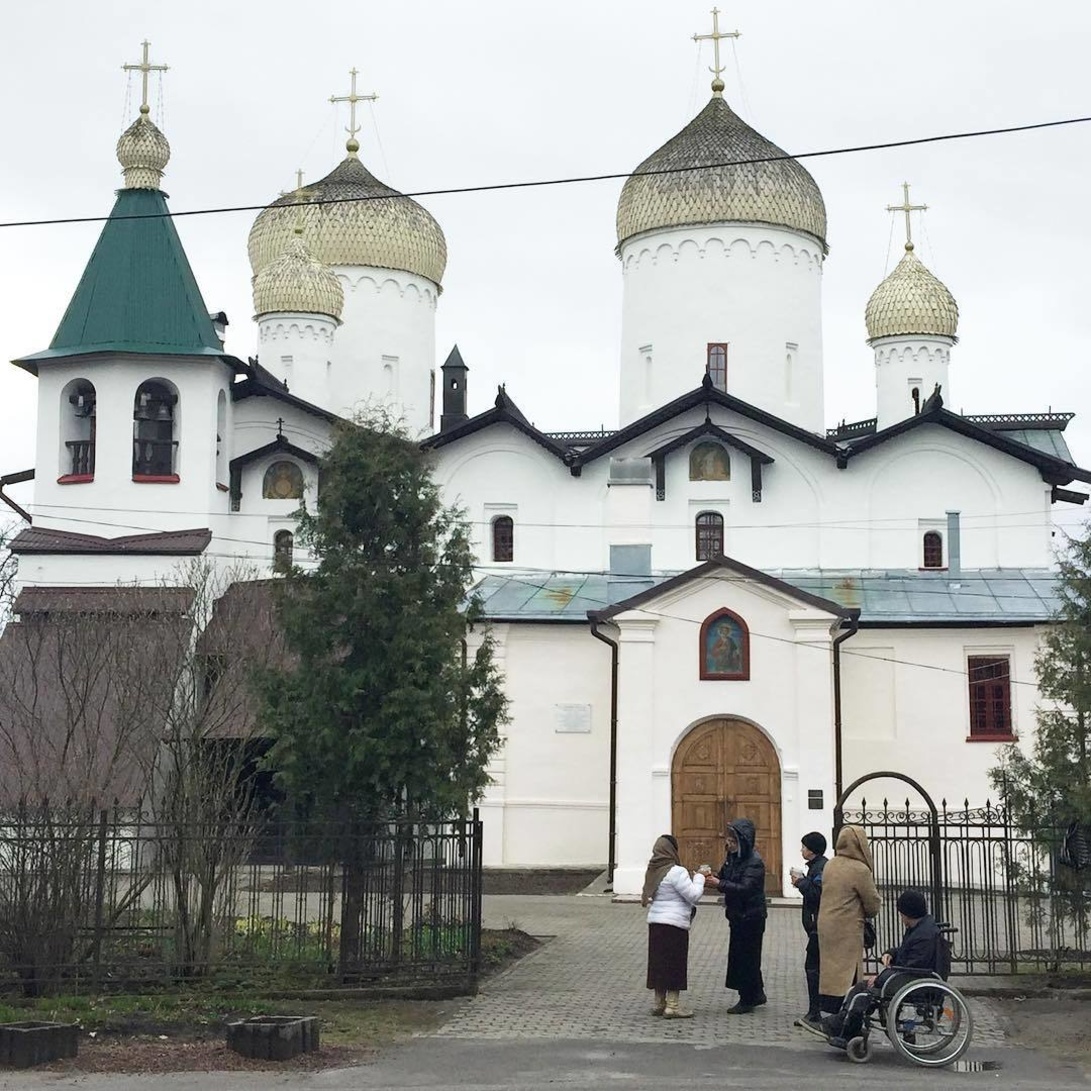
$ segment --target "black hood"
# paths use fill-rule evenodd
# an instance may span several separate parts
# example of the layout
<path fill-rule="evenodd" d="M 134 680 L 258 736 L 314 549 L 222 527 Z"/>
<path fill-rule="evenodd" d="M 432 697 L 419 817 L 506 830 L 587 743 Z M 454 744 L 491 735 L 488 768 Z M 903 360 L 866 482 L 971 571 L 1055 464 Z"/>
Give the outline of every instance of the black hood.
<path fill-rule="evenodd" d="M 749 818 L 740 818 L 728 823 L 728 829 L 734 831 L 739 843 L 738 855 L 742 859 L 748 858 L 753 852 L 755 837 L 755 825 Z"/>

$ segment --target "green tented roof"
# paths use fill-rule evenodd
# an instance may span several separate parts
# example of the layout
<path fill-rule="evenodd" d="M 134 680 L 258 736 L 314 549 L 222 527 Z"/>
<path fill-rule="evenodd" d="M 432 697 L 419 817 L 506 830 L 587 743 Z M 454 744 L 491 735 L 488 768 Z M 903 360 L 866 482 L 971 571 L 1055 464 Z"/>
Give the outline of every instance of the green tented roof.
<path fill-rule="evenodd" d="M 49 348 L 16 361 L 21 364 L 57 358 L 100 353 L 123 353 L 222 356 L 222 349 L 161 191 L 144 189 L 122 189 Z"/>

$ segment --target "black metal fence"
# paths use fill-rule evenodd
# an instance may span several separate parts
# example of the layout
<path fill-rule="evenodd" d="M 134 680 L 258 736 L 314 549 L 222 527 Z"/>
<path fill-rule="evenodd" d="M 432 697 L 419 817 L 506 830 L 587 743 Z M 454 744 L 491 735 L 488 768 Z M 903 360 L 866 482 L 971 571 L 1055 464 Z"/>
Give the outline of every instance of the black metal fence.
<path fill-rule="evenodd" d="M 907 798 L 900 806 L 884 799 L 876 806 L 861 799 L 858 806 L 838 808 L 834 825 L 853 824 L 864 827 L 869 839 L 883 905 L 877 924 L 878 942 L 875 954 L 894 944 L 902 930 L 895 906 L 898 894 L 909 886 L 927 892 L 936 917 L 959 928 L 954 936 L 953 967 L 958 974 L 994 974 L 1091 968 L 1091 930 L 1087 914 L 1091 907 L 1091 869 L 1077 870 L 1058 861 L 1065 831 L 1042 827 L 1029 832 L 1014 826 L 1009 809 L 1001 803 L 972 808 L 967 800 L 960 809 Z"/>
<path fill-rule="evenodd" d="M 0 816 L 0 991 L 17 989 L 27 994 L 141 988 L 185 980 L 220 984 L 261 983 L 288 988 L 335 987 L 342 984 L 439 986 L 448 991 L 474 991 L 480 967 L 482 840 L 480 817 L 436 823 L 396 817 L 373 820 L 350 835 L 344 828 L 241 822 L 174 823 L 152 820 L 137 810 L 45 806 Z"/>

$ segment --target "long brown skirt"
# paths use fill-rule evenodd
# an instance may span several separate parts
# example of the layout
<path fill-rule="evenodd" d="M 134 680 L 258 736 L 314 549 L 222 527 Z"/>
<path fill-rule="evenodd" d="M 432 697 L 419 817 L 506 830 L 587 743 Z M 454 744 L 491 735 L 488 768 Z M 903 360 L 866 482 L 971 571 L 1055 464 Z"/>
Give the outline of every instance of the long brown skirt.
<path fill-rule="evenodd" d="M 688 945 L 689 931 L 672 925 L 656 923 L 649 923 L 648 930 L 647 988 L 662 991 L 682 991 L 687 989 Z"/>

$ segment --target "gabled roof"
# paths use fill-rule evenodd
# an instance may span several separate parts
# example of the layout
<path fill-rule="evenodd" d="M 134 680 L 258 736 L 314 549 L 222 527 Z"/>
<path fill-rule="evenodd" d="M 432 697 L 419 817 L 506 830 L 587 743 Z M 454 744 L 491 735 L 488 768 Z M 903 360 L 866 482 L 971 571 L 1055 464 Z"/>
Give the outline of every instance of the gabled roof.
<path fill-rule="evenodd" d="M 994 430 L 977 423 L 973 419 L 953 413 L 943 408 L 942 399 L 934 394 L 926 403 L 924 411 L 879 431 L 841 446 L 837 464 L 843 468 L 853 458 L 913 430 L 930 425 L 935 425 L 967 437 L 1033 466 L 1038 469 L 1044 481 L 1056 485 L 1063 485 L 1075 480 L 1091 482 L 1091 471 L 1084 470 L 1054 455 L 1008 438 L 1003 431 Z"/>
<path fill-rule="evenodd" d="M 576 454 L 573 461 L 575 467 L 582 467 L 682 414 L 699 407 L 719 406 L 794 439 L 826 454 L 836 455 L 839 449 L 835 443 L 788 422 L 716 388 L 707 373 L 700 386 L 621 429 Z"/>
<path fill-rule="evenodd" d="M 230 460 L 230 470 L 240 469 L 244 466 L 272 454 L 279 453 L 293 456 L 311 464 L 316 464 L 319 460 L 316 454 L 292 443 L 282 435 L 277 435 L 273 441 L 236 457 Z"/>
<path fill-rule="evenodd" d="M 655 459 L 663 457 L 705 436 L 711 436 L 736 449 L 765 465 L 773 464 L 775 459 L 742 440 L 735 437 L 714 423 L 707 417 L 703 423 L 664 445 L 650 452 L 647 457 Z"/>
<path fill-rule="evenodd" d="M 211 531 L 207 528 L 147 533 L 110 538 L 42 527 L 30 527 L 20 532 L 11 542 L 10 549 L 14 554 L 73 554 L 194 556 L 204 552 L 211 540 Z"/>
<path fill-rule="evenodd" d="M 434 450 L 495 425 L 509 425 L 522 433 L 567 464 L 573 459 L 573 452 L 530 423 L 507 394 L 504 386 L 500 386 L 493 408 L 443 432 L 437 433 L 423 441 L 422 447 Z"/>
<path fill-rule="evenodd" d="M 801 589 L 788 582 L 724 556 L 720 556 L 644 590 L 620 602 L 600 610 L 588 610 L 588 617 L 593 621 L 603 621 L 629 610 L 636 609 L 670 591 L 699 579 L 729 572 L 745 581 L 765 586 L 793 599 L 842 618 L 851 618 L 859 615 L 858 608 L 844 605 Z"/>
<path fill-rule="evenodd" d="M 300 409 L 305 412 L 331 423 L 346 420 L 337 414 L 291 394 L 286 384 L 261 365 L 257 359 L 251 357 L 246 364 L 239 363 L 238 372 L 246 376 L 242 381 L 233 383 L 230 389 L 232 401 L 238 401 L 252 397 L 269 397 Z"/>
<path fill-rule="evenodd" d="M 38 361 L 104 353 L 202 356 L 221 357 L 224 349 L 217 335 L 160 190 L 122 188 L 49 348 L 13 362 L 35 373 Z"/>

